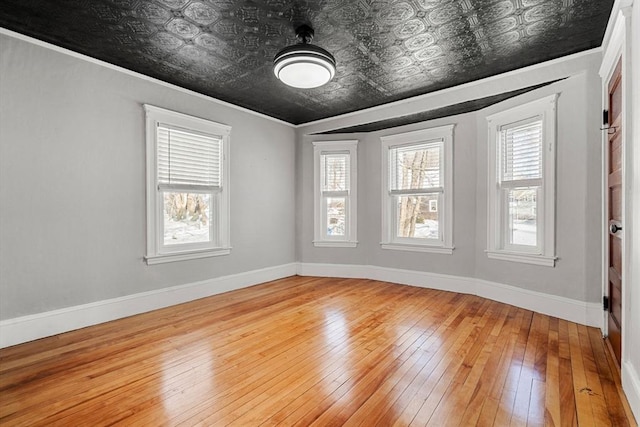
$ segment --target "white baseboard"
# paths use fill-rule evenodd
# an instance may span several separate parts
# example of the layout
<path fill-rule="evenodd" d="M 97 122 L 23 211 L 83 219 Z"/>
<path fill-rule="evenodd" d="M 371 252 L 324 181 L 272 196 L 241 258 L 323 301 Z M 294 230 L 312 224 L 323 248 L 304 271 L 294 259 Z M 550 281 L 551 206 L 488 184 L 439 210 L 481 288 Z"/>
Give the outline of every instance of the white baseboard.
<path fill-rule="evenodd" d="M 296 274 L 296 264 L 292 263 L 187 284 L 100 301 L 21 317 L 0 321 L 0 348 L 6 347 L 61 333 L 162 308 L 253 285 L 291 276 Z"/>
<path fill-rule="evenodd" d="M 0 321 L 0 348 L 6 347 L 65 332 L 134 315 L 273 280 L 298 274 L 304 276 L 339 277 L 370 279 L 476 295 L 582 324 L 602 328 L 601 305 L 531 291 L 516 287 L 478 279 L 424 272 L 366 265 L 292 263 L 153 291 L 106 300 Z"/>
<path fill-rule="evenodd" d="M 622 364 L 622 386 L 632 411 L 637 421 L 640 421 L 640 377 L 632 364 L 625 360 Z"/>
<path fill-rule="evenodd" d="M 479 279 L 416 271 L 373 266 L 334 264 L 298 263 L 298 275 L 309 276 L 363 278 L 449 291 L 475 295 L 567 320 L 581 324 L 602 329 L 602 309 L 599 303 L 590 303 L 528 290 L 513 286 Z"/>

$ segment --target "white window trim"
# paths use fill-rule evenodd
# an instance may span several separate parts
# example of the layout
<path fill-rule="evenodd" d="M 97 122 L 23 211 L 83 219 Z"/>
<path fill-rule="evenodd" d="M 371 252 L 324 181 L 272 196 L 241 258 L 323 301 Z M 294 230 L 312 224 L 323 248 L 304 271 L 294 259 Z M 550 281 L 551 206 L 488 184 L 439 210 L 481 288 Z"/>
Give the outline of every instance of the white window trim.
<path fill-rule="evenodd" d="M 445 254 L 452 254 L 454 249 L 453 242 L 453 132 L 455 124 L 381 137 L 382 145 L 382 238 L 381 245 L 382 249 Z M 444 173 L 442 173 L 442 191 L 444 202 L 442 212 L 442 241 L 437 242 L 431 241 L 422 242 L 417 239 L 394 239 L 395 227 L 392 223 L 394 216 L 393 211 L 394 207 L 389 195 L 390 181 L 389 158 L 389 150 L 396 146 L 433 141 L 443 141 L 443 151 L 442 149 Z"/>
<path fill-rule="evenodd" d="M 229 166 L 229 147 L 231 127 L 203 119 L 145 104 L 144 108 L 146 116 L 146 179 L 147 243 L 145 260 L 148 265 L 231 254 L 230 239 Z M 159 195 L 157 177 L 157 127 L 158 123 L 170 125 L 203 133 L 221 136 L 223 157 L 222 162 L 222 188 L 219 192 L 218 203 L 215 213 L 219 215 L 215 224 L 219 245 L 215 247 L 204 248 L 184 245 L 166 252 L 161 251 L 163 235 L 161 214 L 163 210 L 162 201 Z"/>
<path fill-rule="evenodd" d="M 488 217 L 487 254 L 488 258 L 515 262 L 554 267 L 556 258 L 555 253 L 555 204 L 556 130 L 556 104 L 558 93 L 488 116 Z M 499 130 L 502 126 L 517 122 L 535 116 L 541 116 L 543 124 L 543 146 L 542 153 L 543 175 L 542 190 L 543 196 L 539 201 L 539 218 L 538 222 L 540 241 L 540 247 L 534 252 L 529 250 L 518 251 L 513 248 L 504 248 L 502 243 L 504 239 L 502 221 L 503 214 L 499 205 L 500 201 L 498 181 L 498 146 Z"/>
<path fill-rule="evenodd" d="M 358 243 L 357 238 L 357 148 L 358 140 L 343 140 L 339 141 L 316 141 L 312 142 L 314 149 L 314 238 L 313 243 L 315 247 L 337 247 L 352 248 L 356 247 Z M 331 152 L 348 152 L 350 161 L 349 192 L 347 196 L 346 211 L 347 220 L 346 223 L 346 234 L 344 238 L 328 237 L 324 231 L 324 220 L 321 175 L 321 154 Z"/>

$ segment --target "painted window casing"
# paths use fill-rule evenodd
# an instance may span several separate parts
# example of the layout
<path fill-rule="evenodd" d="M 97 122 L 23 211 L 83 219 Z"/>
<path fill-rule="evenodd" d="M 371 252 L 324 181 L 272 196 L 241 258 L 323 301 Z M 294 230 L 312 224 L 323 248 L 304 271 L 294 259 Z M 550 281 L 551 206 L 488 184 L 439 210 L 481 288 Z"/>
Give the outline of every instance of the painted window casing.
<path fill-rule="evenodd" d="M 146 116 L 147 241 L 146 263 L 153 264 L 230 254 L 229 219 L 229 144 L 231 128 L 225 125 L 148 105 L 144 105 Z"/>
<path fill-rule="evenodd" d="M 488 116 L 488 219 L 487 254 L 488 258 L 548 266 L 555 266 L 555 164 L 556 142 L 556 104 L 557 94 L 553 95 Z"/>
<path fill-rule="evenodd" d="M 439 127 L 392 135 L 382 137 L 382 237 L 381 246 L 384 249 L 414 251 L 452 254 L 453 248 L 453 134 L 454 124 Z"/>
<path fill-rule="evenodd" d="M 347 140 L 345 141 L 314 141 L 314 247 L 357 247 L 357 140 Z"/>

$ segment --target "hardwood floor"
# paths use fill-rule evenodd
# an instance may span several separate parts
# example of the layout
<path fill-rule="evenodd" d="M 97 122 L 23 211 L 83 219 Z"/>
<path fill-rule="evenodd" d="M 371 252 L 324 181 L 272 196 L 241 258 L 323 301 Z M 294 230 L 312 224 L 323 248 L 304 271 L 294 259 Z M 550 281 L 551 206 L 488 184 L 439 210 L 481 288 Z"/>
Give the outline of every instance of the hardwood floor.
<path fill-rule="evenodd" d="M 222 425 L 255 426 L 261 425 L 468 426 L 548 425 L 553 426 L 623 426 L 636 425 L 621 391 L 615 368 L 598 330 L 478 297 L 368 280 L 292 277 L 0 350 L 0 426 L 91 426 Z"/>

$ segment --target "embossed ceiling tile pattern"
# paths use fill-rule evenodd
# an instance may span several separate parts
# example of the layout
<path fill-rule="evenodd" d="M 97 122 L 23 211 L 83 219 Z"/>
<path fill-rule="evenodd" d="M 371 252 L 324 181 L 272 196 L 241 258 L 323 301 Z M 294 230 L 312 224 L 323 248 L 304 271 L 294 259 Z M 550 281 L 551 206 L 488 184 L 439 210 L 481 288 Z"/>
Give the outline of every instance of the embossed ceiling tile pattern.
<path fill-rule="evenodd" d="M 158 4 L 144 2 L 131 11 L 133 15 L 140 19 L 144 19 L 154 24 L 158 25 L 162 25 L 168 22 L 173 16 L 169 10 L 162 6 Z"/>
<path fill-rule="evenodd" d="M 3 0 L 0 4 L 0 26 L 211 96 L 293 123 L 301 123 L 341 114 L 449 87 L 595 47 L 600 45 L 614 0 L 265 0 Z M 337 72 L 333 81 L 325 87 L 308 90 L 286 88 L 272 73 L 272 57 L 283 47 L 296 42 L 294 28 L 303 22 L 315 27 L 314 42 L 333 53 L 337 61 Z"/>

